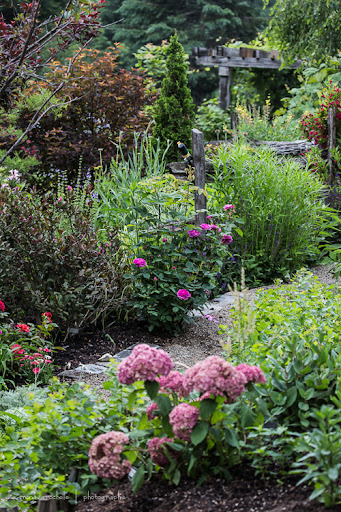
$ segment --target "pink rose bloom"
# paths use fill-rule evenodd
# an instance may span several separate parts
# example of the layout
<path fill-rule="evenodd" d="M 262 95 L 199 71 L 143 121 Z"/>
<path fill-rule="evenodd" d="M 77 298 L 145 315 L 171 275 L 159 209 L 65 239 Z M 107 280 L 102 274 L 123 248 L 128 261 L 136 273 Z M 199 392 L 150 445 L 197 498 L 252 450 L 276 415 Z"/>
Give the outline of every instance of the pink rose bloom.
<path fill-rule="evenodd" d="M 102 434 L 93 439 L 89 452 L 89 462 L 88 462 L 91 472 L 101 478 L 121 479 L 130 472 L 132 465 L 127 459 L 121 460 L 121 454 L 125 449 L 125 445 L 129 443 L 129 439 L 128 436 L 121 432 L 115 431 Z"/>
<path fill-rule="evenodd" d="M 210 356 L 199 362 L 185 372 L 184 379 L 184 385 L 188 393 L 193 391 L 197 391 L 202 394 L 201 399 L 209 398 L 210 395 L 217 396 L 225 396 L 229 402 L 234 401 L 245 391 L 245 386 L 247 383 L 247 379 L 243 373 L 237 370 L 228 362 L 224 359 L 217 356 Z"/>
<path fill-rule="evenodd" d="M 173 370 L 168 373 L 168 375 L 159 377 L 156 379 L 160 386 L 159 393 L 168 393 L 172 392 L 177 393 L 179 397 L 183 397 L 187 396 L 186 391 L 184 388 L 184 379 L 182 374 L 178 371 Z"/>
<path fill-rule="evenodd" d="M 256 366 L 250 366 L 247 364 L 243 363 L 235 367 L 236 370 L 242 372 L 247 379 L 248 382 L 261 383 L 266 383 L 266 379 L 261 368 L 260 368 Z"/>
<path fill-rule="evenodd" d="M 0 310 L 5 311 L 5 305 L 0 299 Z"/>
<path fill-rule="evenodd" d="M 118 379 L 120 383 L 129 385 L 139 380 L 144 381 L 154 381 L 158 375 L 167 375 L 173 368 L 173 363 L 169 355 L 164 350 L 151 347 L 146 344 L 140 344 L 134 348 L 132 352 L 118 367 Z"/>
<path fill-rule="evenodd" d="M 146 261 L 142 258 L 136 258 L 133 260 L 133 264 L 137 265 L 135 266 L 141 268 L 146 266 L 147 265 Z"/>
<path fill-rule="evenodd" d="M 16 326 L 20 331 L 25 332 L 30 332 L 30 327 L 26 324 L 17 324 Z"/>
<path fill-rule="evenodd" d="M 234 209 L 235 207 L 235 206 L 231 204 L 227 204 L 223 206 L 223 208 L 225 211 Z"/>
<path fill-rule="evenodd" d="M 150 421 L 157 416 L 154 413 L 155 410 L 158 410 L 158 405 L 156 403 L 152 403 L 154 404 L 149 405 L 146 410 L 147 417 L 149 421 Z"/>
<path fill-rule="evenodd" d="M 195 238 L 200 237 L 200 232 L 196 230 L 189 230 L 188 232 L 188 236 L 192 238 Z"/>
<path fill-rule="evenodd" d="M 230 244 L 233 242 L 233 239 L 231 235 L 223 235 L 221 242 L 225 245 L 229 245 Z"/>
<path fill-rule="evenodd" d="M 161 438 L 156 437 L 148 441 L 148 449 L 150 453 L 151 458 L 155 464 L 159 465 L 160 467 L 164 467 L 170 464 L 170 462 L 165 453 L 165 448 L 171 458 L 178 458 L 179 454 L 167 446 L 162 446 L 168 442 L 173 442 L 173 440 L 169 438 L 165 437 Z"/>
<path fill-rule="evenodd" d="M 202 230 L 211 230 L 211 225 L 207 224 L 201 224 L 200 226 Z"/>
<path fill-rule="evenodd" d="M 198 408 L 187 403 L 181 403 L 172 410 L 169 415 L 169 423 L 171 424 L 174 434 L 178 439 L 182 439 L 186 441 L 190 441 L 190 436 L 193 428 L 196 424 L 199 416 L 199 412 Z"/>
<path fill-rule="evenodd" d="M 191 297 L 191 293 L 185 289 L 180 289 L 177 293 L 177 297 L 182 300 L 187 300 Z"/>

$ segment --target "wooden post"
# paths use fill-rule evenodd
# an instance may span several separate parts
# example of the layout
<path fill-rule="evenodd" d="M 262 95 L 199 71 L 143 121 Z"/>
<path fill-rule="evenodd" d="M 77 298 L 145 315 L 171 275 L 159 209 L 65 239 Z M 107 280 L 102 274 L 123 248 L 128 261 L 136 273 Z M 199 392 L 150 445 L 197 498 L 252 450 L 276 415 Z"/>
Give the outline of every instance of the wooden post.
<path fill-rule="evenodd" d="M 334 171 L 334 163 L 333 159 L 332 152 L 336 145 L 336 134 L 335 111 L 335 107 L 331 107 L 328 111 L 328 158 L 328 182 L 329 186 L 333 186 L 335 178 Z"/>
<path fill-rule="evenodd" d="M 205 160 L 204 141 L 204 137 L 202 132 L 196 129 L 192 129 L 192 152 L 193 160 L 195 171 L 195 186 L 202 190 L 205 190 L 206 176 Z M 207 203 L 205 194 L 197 191 L 195 193 L 195 212 L 196 210 L 195 220 L 196 226 L 206 222 L 206 204 Z M 205 211 L 197 211 L 199 210 L 205 210 Z"/>
<path fill-rule="evenodd" d="M 227 110 L 230 105 L 231 101 L 231 97 L 230 90 L 232 79 L 232 68 L 225 66 L 220 66 L 219 69 L 219 107 L 225 110 Z"/>

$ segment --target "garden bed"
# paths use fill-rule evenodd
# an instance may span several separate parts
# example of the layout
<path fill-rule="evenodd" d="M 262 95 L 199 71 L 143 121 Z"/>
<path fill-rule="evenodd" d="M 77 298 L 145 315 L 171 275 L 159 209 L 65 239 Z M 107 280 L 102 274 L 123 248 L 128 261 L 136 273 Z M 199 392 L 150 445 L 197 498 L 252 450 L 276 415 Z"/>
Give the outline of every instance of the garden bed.
<path fill-rule="evenodd" d="M 252 469 L 245 465 L 240 465 L 231 471 L 233 479 L 229 482 L 219 479 L 213 479 L 200 487 L 196 487 L 193 481 L 181 481 L 178 487 L 170 486 L 167 482 L 156 480 L 146 483 L 134 496 L 131 490 L 131 485 L 128 481 L 84 498 L 83 502 L 75 508 L 75 512 L 149 512 L 153 511 L 162 512 L 213 512 L 217 511 L 232 512 L 317 512 L 325 510 L 332 512 L 341 512 L 341 506 L 337 506 L 326 509 L 322 504 L 308 499 L 312 489 L 307 486 L 296 486 L 297 478 L 286 478 L 283 483 L 275 479 L 261 480 Z"/>

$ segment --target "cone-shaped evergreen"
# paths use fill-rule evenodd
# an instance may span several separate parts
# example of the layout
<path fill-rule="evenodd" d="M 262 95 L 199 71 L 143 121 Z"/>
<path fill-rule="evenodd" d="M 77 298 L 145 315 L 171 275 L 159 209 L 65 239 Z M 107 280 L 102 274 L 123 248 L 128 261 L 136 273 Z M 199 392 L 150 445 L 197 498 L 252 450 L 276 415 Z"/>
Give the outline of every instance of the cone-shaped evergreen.
<path fill-rule="evenodd" d="M 178 41 L 177 33 L 170 38 L 170 43 L 167 50 L 167 59 L 166 63 L 168 71 L 167 76 L 163 81 L 159 98 L 156 105 L 154 113 L 155 125 L 153 133 L 154 138 L 159 138 L 161 142 L 161 149 L 164 150 L 167 145 L 167 139 L 171 141 L 172 145 L 167 155 L 167 161 L 179 160 L 179 153 L 177 149 L 177 142 L 181 141 L 189 148 L 191 141 L 191 132 L 194 120 L 194 105 L 192 99 L 190 90 L 188 86 L 187 73 L 188 66 L 185 62 L 183 46 Z"/>

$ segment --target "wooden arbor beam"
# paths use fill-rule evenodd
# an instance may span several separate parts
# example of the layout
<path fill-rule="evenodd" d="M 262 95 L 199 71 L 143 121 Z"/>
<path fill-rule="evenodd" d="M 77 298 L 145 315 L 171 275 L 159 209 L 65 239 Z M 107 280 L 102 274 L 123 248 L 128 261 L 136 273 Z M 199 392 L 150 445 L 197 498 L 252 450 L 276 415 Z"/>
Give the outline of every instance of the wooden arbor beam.
<path fill-rule="evenodd" d="M 191 50 L 196 59 L 196 64 L 208 67 L 219 66 L 219 106 L 225 110 L 230 106 L 230 92 L 233 68 L 252 68 L 275 69 L 280 69 L 282 65 L 282 61 L 280 60 L 278 51 L 274 50 L 266 51 L 249 48 L 230 48 L 219 46 L 211 49 L 200 47 L 195 47 Z M 302 60 L 296 60 L 290 67 L 290 69 L 297 69 L 302 65 Z"/>

